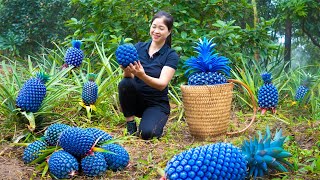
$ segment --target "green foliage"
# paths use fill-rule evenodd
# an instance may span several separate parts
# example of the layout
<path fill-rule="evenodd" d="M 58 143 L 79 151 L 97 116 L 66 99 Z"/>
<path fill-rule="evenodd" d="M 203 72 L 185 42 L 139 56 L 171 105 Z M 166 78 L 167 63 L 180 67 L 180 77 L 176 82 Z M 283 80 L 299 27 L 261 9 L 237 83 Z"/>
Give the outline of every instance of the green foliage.
<path fill-rule="evenodd" d="M 20 55 L 24 56 L 33 51 L 39 51 L 40 44 L 48 47 L 52 47 L 51 41 L 55 41 L 63 39 L 65 35 L 70 32 L 64 26 L 64 21 L 70 18 L 69 16 L 74 10 L 70 5 L 68 0 L 29 0 L 2 0 L 0 11 L 0 50 L 9 50 L 12 55 Z"/>

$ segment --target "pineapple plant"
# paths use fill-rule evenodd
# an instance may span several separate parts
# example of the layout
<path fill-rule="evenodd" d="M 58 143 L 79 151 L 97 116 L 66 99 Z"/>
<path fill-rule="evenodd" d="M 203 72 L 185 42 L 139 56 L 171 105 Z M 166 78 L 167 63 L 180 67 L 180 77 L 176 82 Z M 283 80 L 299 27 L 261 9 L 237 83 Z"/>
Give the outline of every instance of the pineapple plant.
<path fill-rule="evenodd" d="M 131 63 L 133 63 L 138 60 L 138 54 L 136 49 L 134 45 L 130 43 L 124 43 L 120 45 L 119 45 L 116 50 L 115 55 L 116 55 L 116 59 L 119 65 L 121 65 L 125 68 Z"/>
<path fill-rule="evenodd" d="M 81 167 L 84 174 L 85 175 L 91 177 L 97 176 L 101 175 L 106 172 L 108 166 L 102 153 L 98 152 L 95 152 L 81 159 Z"/>
<path fill-rule="evenodd" d="M 71 178 L 79 171 L 79 164 L 76 158 L 69 153 L 63 150 L 61 150 L 53 153 L 52 154 L 49 158 L 48 163 L 49 170 L 51 174 L 60 179 Z"/>
<path fill-rule="evenodd" d="M 70 127 L 63 131 L 60 137 L 59 142 L 58 144 L 67 152 L 78 158 L 78 157 L 82 157 L 90 153 L 95 144 L 95 140 L 94 135 L 82 128 L 76 127 Z"/>
<path fill-rule="evenodd" d="M 41 151 L 46 149 L 48 145 L 45 141 L 41 140 L 37 140 L 30 144 L 24 149 L 23 156 L 23 160 L 25 164 L 31 163 L 33 161 L 39 157 L 42 153 Z"/>
<path fill-rule="evenodd" d="M 179 179 L 218 179 L 231 180 L 235 179 L 239 180 L 252 177 L 255 179 L 263 176 L 269 172 L 269 170 L 276 170 L 280 172 L 288 172 L 285 166 L 292 167 L 292 165 L 284 159 L 291 156 L 291 154 L 282 148 L 286 138 L 282 136 L 282 130 L 277 131 L 273 139 L 272 139 L 269 127 L 267 127 L 265 136 L 262 136 L 260 132 L 258 132 L 259 138 L 250 139 L 249 141 L 244 141 L 242 145 L 241 149 L 229 143 L 218 143 L 201 146 L 184 151 L 174 156 L 167 164 L 165 170 L 165 175 L 162 179 L 174 180 Z"/>
<path fill-rule="evenodd" d="M 107 133 L 106 132 L 101 130 L 97 128 L 86 128 L 85 130 L 91 133 L 91 135 L 92 133 L 95 139 L 96 142 L 97 140 L 97 145 L 99 145 L 105 142 L 106 141 L 111 140 L 112 138 L 112 136 Z"/>
<path fill-rule="evenodd" d="M 79 40 L 73 40 L 71 41 L 72 47 L 68 48 L 65 55 L 65 65 L 64 63 L 63 68 L 65 68 L 69 66 L 79 67 L 82 63 L 84 57 L 84 53 L 83 52 L 80 48 L 81 48 L 82 42 Z"/>
<path fill-rule="evenodd" d="M 215 53 L 214 47 L 216 46 L 211 39 L 209 41 L 205 36 L 203 39 L 199 39 L 199 42 L 196 43 L 197 47 L 194 47 L 195 51 L 198 55 L 197 57 L 192 57 L 185 61 L 184 66 L 188 68 L 185 73 L 188 77 L 188 85 L 210 85 L 227 83 L 227 79 L 226 76 L 230 76 L 230 70 L 231 68 L 227 65 L 230 63 L 228 58 L 221 56 L 217 53 Z"/>
<path fill-rule="evenodd" d="M 49 146 L 56 146 L 59 140 L 61 133 L 68 128 L 70 128 L 70 126 L 65 124 L 56 123 L 51 125 L 45 130 L 44 137 Z"/>
<path fill-rule="evenodd" d="M 125 148 L 124 149 L 121 145 L 115 144 L 108 144 L 101 146 L 104 149 L 111 152 L 111 153 L 106 152 L 102 153 L 107 163 L 109 169 L 115 172 L 123 169 L 128 165 L 130 158 L 128 153 Z"/>
<path fill-rule="evenodd" d="M 31 78 L 25 82 L 18 94 L 17 98 L 16 99 L 16 106 L 22 110 L 22 111 L 31 112 L 36 112 L 40 109 L 42 102 L 46 95 L 46 88 L 45 83 L 49 80 L 49 76 L 42 72 L 38 72 L 40 73 L 37 73 L 36 77 Z"/>
<path fill-rule="evenodd" d="M 302 102 L 302 101 L 308 92 L 311 84 L 312 81 L 313 83 L 314 77 L 310 74 L 308 73 L 307 75 L 305 72 L 304 77 L 304 78 L 300 86 L 297 88 L 294 99 L 298 102 Z"/>
<path fill-rule="evenodd" d="M 84 85 L 82 91 L 82 99 L 83 103 L 87 106 L 93 105 L 96 101 L 98 97 L 98 86 L 95 82 L 95 79 L 96 75 L 92 73 L 88 74 L 88 80 Z"/>
<path fill-rule="evenodd" d="M 271 110 L 273 112 L 271 113 L 276 113 L 276 108 L 278 104 L 278 91 L 276 87 L 272 84 L 272 80 L 271 73 L 269 73 L 265 72 L 267 73 L 262 73 L 261 76 L 264 82 L 264 85 L 261 86 L 258 91 L 258 99 L 259 109 L 261 110 L 261 114 L 264 114 L 267 110 Z"/>

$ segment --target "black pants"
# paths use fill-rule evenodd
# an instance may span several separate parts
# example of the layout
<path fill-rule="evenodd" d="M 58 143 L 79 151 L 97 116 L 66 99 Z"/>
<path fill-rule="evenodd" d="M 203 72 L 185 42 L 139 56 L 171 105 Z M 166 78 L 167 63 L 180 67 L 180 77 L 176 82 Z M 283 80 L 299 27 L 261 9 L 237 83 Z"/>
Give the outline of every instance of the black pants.
<path fill-rule="evenodd" d="M 136 116 L 141 118 L 138 132 L 142 139 L 151 139 L 154 137 L 160 138 L 163 132 L 163 129 L 168 119 L 169 114 L 164 111 L 162 107 L 156 104 L 152 103 L 148 101 L 138 92 L 136 88 L 134 79 L 130 78 L 123 78 L 118 87 L 120 104 L 122 109 L 122 111 L 125 117 Z"/>

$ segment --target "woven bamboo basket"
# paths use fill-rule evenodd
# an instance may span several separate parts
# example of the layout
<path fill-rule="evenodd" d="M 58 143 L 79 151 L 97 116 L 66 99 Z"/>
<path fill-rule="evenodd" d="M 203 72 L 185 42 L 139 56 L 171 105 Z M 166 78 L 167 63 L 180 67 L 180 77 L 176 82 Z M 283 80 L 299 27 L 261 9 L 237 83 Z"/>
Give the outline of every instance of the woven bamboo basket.
<path fill-rule="evenodd" d="M 231 133 L 227 133 L 228 127 L 230 123 L 230 118 L 234 84 L 231 82 L 235 82 L 240 83 L 236 80 L 229 80 L 229 83 L 216 85 L 195 86 L 187 85 L 181 85 L 183 106 L 184 105 L 186 119 L 191 135 L 201 138 L 212 137 L 222 135 L 230 135 L 242 132 L 246 130 L 253 122 L 255 117 L 256 111 L 256 107 L 254 104 L 254 115 L 249 125 L 244 129 L 240 131 Z M 251 95 L 252 94 L 249 88 L 245 85 L 244 85 Z M 254 99 L 252 95 L 253 103 Z"/>

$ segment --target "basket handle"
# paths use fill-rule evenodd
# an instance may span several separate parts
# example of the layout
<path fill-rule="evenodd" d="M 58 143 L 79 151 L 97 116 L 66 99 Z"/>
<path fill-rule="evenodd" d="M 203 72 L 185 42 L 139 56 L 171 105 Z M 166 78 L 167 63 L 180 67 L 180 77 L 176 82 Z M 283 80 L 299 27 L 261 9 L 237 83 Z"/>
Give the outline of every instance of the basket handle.
<path fill-rule="evenodd" d="M 238 134 L 243 132 L 247 130 L 253 123 L 256 117 L 257 109 L 257 105 L 256 105 L 254 96 L 252 92 L 248 86 L 242 82 L 238 80 L 234 79 L 228 79 L 228 82 L 233 83 L 237 83 L 241 85 L 249 92 L 251 99 L 253 107 L 253 115 L 251 119 L 251 121 L 244 129 L 234 132 L 227 132 L 227 135 L 230 136 Z"/>

